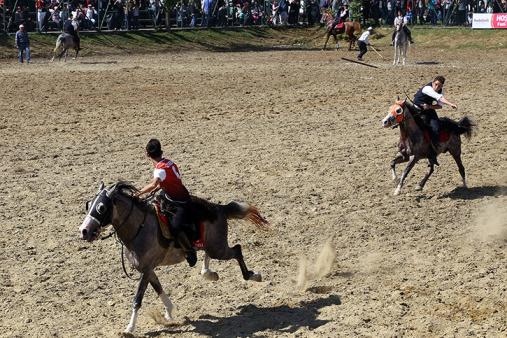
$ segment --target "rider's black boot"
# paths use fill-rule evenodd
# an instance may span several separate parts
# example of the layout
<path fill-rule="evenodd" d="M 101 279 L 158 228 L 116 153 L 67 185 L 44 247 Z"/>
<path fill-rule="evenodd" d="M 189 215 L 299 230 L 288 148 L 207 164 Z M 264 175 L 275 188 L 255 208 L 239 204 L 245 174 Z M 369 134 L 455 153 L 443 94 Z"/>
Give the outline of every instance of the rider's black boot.
<path fill-rule="evenodd" d="M 437 160 L 437 153 L 435 145 L 434 146 L 433 141 L 430 145 L 428 153 L 428 158 L 429 162 L 433 165 L 439 166 L 439 164 Z"/>
<path fill-rule="evenodd" d="M 197 258 L 196 252 L 188 238 L 186 234 L 182 231 L 178 234 L 177 239 L 179 244 L 185 253 L 186 257 L 186 259 L 190 267 L 196 266 Z"/>

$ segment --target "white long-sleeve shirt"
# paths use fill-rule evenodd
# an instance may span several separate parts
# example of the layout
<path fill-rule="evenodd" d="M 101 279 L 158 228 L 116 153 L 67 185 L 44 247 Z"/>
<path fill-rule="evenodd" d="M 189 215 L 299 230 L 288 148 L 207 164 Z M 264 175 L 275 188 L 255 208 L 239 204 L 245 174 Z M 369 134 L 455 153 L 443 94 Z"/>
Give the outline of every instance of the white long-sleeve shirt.
<path fill-rule="evenodd" d="M 358 40 L 363 42 L 367 44 L 369 43 L 369 41 L 370 31 L 366 31 L 363 33 L 362 34 Z"/>
<path fill-rule="evenodd" d="M 442 106 L 443 105 L 440 100 L 443 96 L 443 91 L 442 89 L 442 94 L 437 93 L 433 88 L 433 87 L 429 85 L 424 87 L 423 86 L 422 93 L 435 99 L 440 106 Z"/>

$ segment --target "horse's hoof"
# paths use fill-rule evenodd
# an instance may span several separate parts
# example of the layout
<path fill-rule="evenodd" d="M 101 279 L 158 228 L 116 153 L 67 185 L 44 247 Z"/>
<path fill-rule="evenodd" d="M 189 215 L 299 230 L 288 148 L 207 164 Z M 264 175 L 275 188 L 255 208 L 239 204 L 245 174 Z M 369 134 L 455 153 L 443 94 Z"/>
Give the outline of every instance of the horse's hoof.
<path fill-rule="evenodd" d="M 424 188 L 420 185 L 417 185 L 415 188 L 416 191 L 422 191 L 423 189 Z"/>
<path fill-rule="evenodd" d="M 396 188 L 394 192 L 394 196 L 398 196 L 400 194 L 401 190 L 400 188 Z"/>
<path fill-rule="evenodd" d="M 168 321 L 173 321 L 173 317 L 166 311 L 165 315 L 164 313 L 164 318 Z"/>
<path fill-rule="evenodd" d="M 261 282 L 262 282 L 262 277 L 260 273 L 253 273 L 249 278 L 250 281 Z"/>
<path fill-rule="evenodd" d="M 126 337 L 130 337 L 134 336 L 132 334 L 134 330 L 134 327 L 132 327 L 129 325 L 125 330 L 123 333 L 123 336 Z"/>
<path fill-rule="evenodd" d="M 218 281 L 219 278 L 218 273 L 211 271 L 207 270 L 209 271 L 203 272 L 205 273 L 201 272 L 201 274 L 206 280 L 211 281 Z"/>

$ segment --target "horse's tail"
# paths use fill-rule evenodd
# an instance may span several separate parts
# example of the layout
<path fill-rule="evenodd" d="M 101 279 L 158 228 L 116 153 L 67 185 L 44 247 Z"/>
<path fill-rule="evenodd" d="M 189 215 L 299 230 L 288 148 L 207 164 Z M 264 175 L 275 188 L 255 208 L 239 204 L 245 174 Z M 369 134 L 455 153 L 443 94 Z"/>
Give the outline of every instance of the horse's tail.
<path fill-rule="evenodd" d="M 460 128 L 460 130 L 459 135 L 464 134 L 467 139 L 471 139 L 473 135 L 474 130 L 477 125 L 474 121 L 467 116 L 465 116 L 458 121 L 458 124 Z"/>
<path fill-rule="evenodd" d="M 56 53 L 58 49 L 59 49 L 62 44 L 64 39 L 63 36 L 64 35 L 59 35 L 56 42 L 56 45 L 53 52 Z"/>
<path fill-rule="evenodd" d="M 472 119 L 466 116 L 462 118 L 457 122 L 452 120 L 448 118 L 441 118 L 441 122 L 444 128 L 449 130 L 452 133 L 459 135 L 464 135 L 467 139 L 471 139 L 473 135 L 474 130 L 477 125 Z"/>
<path fill-rule="evenodd" d="M 222 207 L 228 219 L 245 219 L 251 222 L 258 228 L 265 230 L 269 229 L 269 222 L 262 216 L 257 208 L 249 205 L 245 203 L 241 203 L 234 201 L 222 206 Z"/>

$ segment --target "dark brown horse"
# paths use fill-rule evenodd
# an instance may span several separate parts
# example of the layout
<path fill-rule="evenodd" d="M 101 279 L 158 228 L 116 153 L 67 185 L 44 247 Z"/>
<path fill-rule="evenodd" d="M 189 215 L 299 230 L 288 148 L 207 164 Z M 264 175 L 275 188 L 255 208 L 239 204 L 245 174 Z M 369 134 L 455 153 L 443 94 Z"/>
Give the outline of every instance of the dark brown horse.
<path fill-rule="evenodd" d="M 148 284 L 152 286 L 164 304 L 166 312 L 164 317 L 171 321 L 173 305 L 163 289 L 154 271 L 155 267 L 175 264 L 185 261 L 184 251 L 175 245 L 174 240 L 168 239 L 163 235 L 155 208 L 151 204 L 132 195 L 139 190 L 125 182 L 119 182 L 107 189 L 102 183 L 94 199 L 87 204 L 87 214 L 79 229 L 81 238 L 90 242 L 98 238 L 102 229 L 111 223 L 119 239 L 126 248 L 127 257 L 133 267 L 141 273 L 140 281 L 134 300 L 132 316 L 125 331 L 130 334 L 134 331 L 141 303 Z M 208 280 L 218 280 L 218 274 L 209 269 L 209 258 L 222 260 L 237 259 L 244 279 L 254 281 L 261 281 L 261 275 L 249 270 L 244 261 L 240 244 L 230 248 L 227 241 L 228 230 L 227 219 L 247 219 L 260 228 L 267 228 L 267 222 L 255 208 L 243 203 L 233 202 L 226 205 L 215 204 L 193 196 L 191 203 L 196 217 L 196 222 L 205 224 L 200 239 L 203 243 L 203 249 L 205 253 L 201 274 Z"/>
<path fill-rule="evenodd" d="M 353 21 L 348 21 L 344 22 L 342 27 L 339 28 L 333 27 L 334 17 L 330 11 L 325 11 L 322 16 L 321 21 L 323 23 L 326 25 L 326 40 L 324 45 L 323 50 L 325 50 L 330 36 L 333 36 L 336 44 L 336 49 L 340 48 L 339 47 L 337 35 L 345 33 L 349 40 L 349 51 L 351 50 L 357 39 L 355 33 L 361 34 L 361 26 L 359 22 Z"/>
<path fill-rule="evenodd" d="M 404 182 L 407 176 L 416 163 L 423 158 L 427 158 L 430 150 L 431 144 L 429 131 L 418 114 L 422 110 L 407 98 L 406 100 L 398 100 L 389 108 L 389 112 L 382 122 L 384 128 L 400 126 L 399 153 L 391 163 L 392 176 L 393 180 L 397 179 L 395 168 L 396 164 L 409 161 L 403 172 L 393 195 L 399 195 Z M 465 188 L 466 186 L 465 169 L 461 160 L 461 139 L 460 135 L 464 134 L 466 138 L 470 139 L 475 125 L 471 119 L 465 116 L 457 122 L 447 118 L 440 118 L 440 142 L 437 150 L 437 154 L 444 153 L 448 151 L 454 159 L 458 167 Z M 433 164 L 429 162 L 429 170 L 416 188 L 416 190 L 422 190 L 426 182 L 434 171 Z"/>

